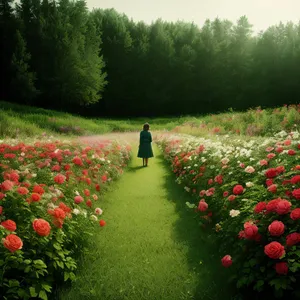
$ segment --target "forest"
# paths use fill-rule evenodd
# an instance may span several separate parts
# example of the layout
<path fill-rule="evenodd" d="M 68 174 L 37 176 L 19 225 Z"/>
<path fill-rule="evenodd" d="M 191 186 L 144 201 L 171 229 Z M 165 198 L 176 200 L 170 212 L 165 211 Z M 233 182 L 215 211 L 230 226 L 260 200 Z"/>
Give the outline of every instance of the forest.
<path fill-rule="evenodd" d="M 300 24 L 282 23 L 271 26 L 266 30 L 257 34 L 253 33 L 250 21 L 244 16 L 235 22 L 219 19 L 207 20 L 202 28 L 192 23 L 179 21 L 174 23 L 166 22 L 160 19 L 148 25 L 143 22 L 134 22 L 125 15 L 113 9 L 97 9 L 89 11 L 85 1 L 22 0 L 17 3 L 11 0 L 1 0 L 0 12 L 1 42 L 1 100 L 46 108 L 61 110 L 88 116 L 112 116 L 116 117 L 135 116 L 161 116 L 216 113 L 230 109 L 245 110 L 251 107 L 271 107 L 297 103 L 299 99 L 300 73 Z"/>

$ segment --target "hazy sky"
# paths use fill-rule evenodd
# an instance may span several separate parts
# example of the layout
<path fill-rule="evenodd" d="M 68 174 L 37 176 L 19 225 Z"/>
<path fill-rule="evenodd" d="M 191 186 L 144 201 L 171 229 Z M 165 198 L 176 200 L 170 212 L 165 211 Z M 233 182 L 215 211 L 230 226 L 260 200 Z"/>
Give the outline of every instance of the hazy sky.
<path fill-rule="evenodd" d="M 124 13 L 130 18 L 136 21 L 142 20 L 148 23 L 159 18 L 168 21 L 175 21 L 179 20 L 190 21 L 202 26 L 206 19 L 214 19 L 215 17 L 226 18 L 232 21 L 236 21 L 240 16 L 245 15 L 249 18 L 250 23 L 254 24 L 253 29 L 257 31 L 265 29 L 270 25 L 274 25 L 280 21 L 284 22 L 289 21 L 298 22 L 300 18 L 300 0 L 86 0 L 89 8 L 114 8 L 119 12 Z"/>

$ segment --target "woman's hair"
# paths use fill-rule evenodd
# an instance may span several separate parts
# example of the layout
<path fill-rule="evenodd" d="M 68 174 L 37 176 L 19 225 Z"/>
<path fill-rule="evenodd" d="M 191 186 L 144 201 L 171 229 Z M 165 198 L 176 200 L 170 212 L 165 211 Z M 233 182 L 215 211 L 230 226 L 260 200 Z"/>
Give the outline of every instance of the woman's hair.
<path fill-rule="evenodd" d="M 143 130 L 144 130 L 148 131 L 150 127 L 151 126 L 147 123 L 146 122 L 143 126 Z"/>

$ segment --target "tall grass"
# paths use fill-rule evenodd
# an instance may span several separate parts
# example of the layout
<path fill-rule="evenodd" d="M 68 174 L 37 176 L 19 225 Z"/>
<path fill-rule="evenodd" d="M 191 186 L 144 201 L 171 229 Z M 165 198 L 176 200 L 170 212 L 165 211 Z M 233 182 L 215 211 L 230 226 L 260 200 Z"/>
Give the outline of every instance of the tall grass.
<path fill-rule="evenodd" d="M 21 105 L 0 101 L 0 138 L 5 137 L 32 136 L 43 133 L 51 134 L 74 135 L 90 135 L 103 134 L 111 132 L 118 132 L 139 131 L 141 128 L 143 123 L 150 122 L 154 130 L 171 130 L 179 124 L 181 124 L 186 120 L 183 118 L 163 118 L 147 119 L 143 118 L 129 119 L 87 118 L 66 113 Z"/>
<path fill-rule="evenodd" d="M 233 134 L 251 136 L 272 136 L 276 133 L 283 130 L 290 132 L 290 131 L 299 130 L 300 124 L 300 105 L 291 105 L 273 109 L 250 109 L 246 112 L 233 112 L 223 113 L 216 115 L 209 115 L 197 118 L 191 118 L 181 125 L 174 128 L 173 131 L 180 133 L 191 134 L 197 136 L 216 134 L 220 135 L 225 134 Z"/>
<path fill-rule="evenodd" d="M 146 118 L 124 119 L 96 118 L 87 118 L 56 111 L 14 104 L 2 101 L 0 101 L 0 137 L 34 136 L 45 132 L 49 134 L 76 135 L 92 135 L 103 134 L 111 132 L 120 132 L 139 131 L 143 123 L 148 122 L 151 124 L 151 129 L 162 131 L 166 130 L 198 136 L 219 134 L 217 135 L 232 134 L 251 136 L 273 136 L 273 134 L 282 130 L 291 131 L 299 129 L 300 125 L 300 105 L 285 106 L 280 108 L 270 109 L 251 109 L 246 112 L 235 112 L 231 111 L 215 115 L 197 116 L 199 117 L 190 116 L 166 118 Z"/>

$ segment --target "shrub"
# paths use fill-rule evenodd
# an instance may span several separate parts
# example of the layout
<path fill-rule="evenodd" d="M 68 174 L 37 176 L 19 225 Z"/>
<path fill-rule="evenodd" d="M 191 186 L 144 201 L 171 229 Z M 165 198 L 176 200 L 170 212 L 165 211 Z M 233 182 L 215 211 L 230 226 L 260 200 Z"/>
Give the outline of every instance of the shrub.
<path fill-rule="evenodd" d="M 98 207 L 98 201 L 106 187 L 122 173 L 122 168 L 128 163 L 130 147 L 112 143 L 92 147 L 75 144 L 56 142 L 46 143 L 38 142 L 33 145 L 28 145 L 21 143 L 14 145 L 0 144 L 0 238 L 2 242 L 0 246 L 0 280 L 1 295 L 6 299 L 25 299 L 34 298 L 47 299 L 47 295 L 51 292 L 52 286 L 56 283 L 75 279 L 76 262 L 77 254 L 82 251 L 91 236 L 95 225 L 102 226 L 106 222 L 99 218 L 103 211 Z M 82 201 L 76 201 L 76 197 L 80 197 Z"/>
<path fill-rule="evenodd" d="M 298 160 L 300 153 L 299 132 L 285 133 L 281 132 L 276 138 L 265 139 L 263 142 L 252 139 L 250 144 L 237 139 L 229 141 L 221 137 L 217 140 L 182 137 L 160 137 L 159 143 L 164 152 L 165 157 L 171 162 L 173 171 L 177 177 L 177 182 L 183 185 L 185 190 L 193 195 L 194 203 L 187 203 L 188 206 L 196 210 L 204 224 L 209 221 L 215 223 L 216 236 L 219 242 L 222 261 L 224 266 L 234 268 L 236 274 L 233 278 L 237 283 L 237 288 L 250 287 L 259 292 L 266 290 L 271 286 L 277 296 L 287 296 L 289 291 L 295 296 L 299 296 L 299 287 L 300 265 L 298 261 L 300 256 L 300 234 L 299 230 L 300 210 L 300 165 Z"/>

